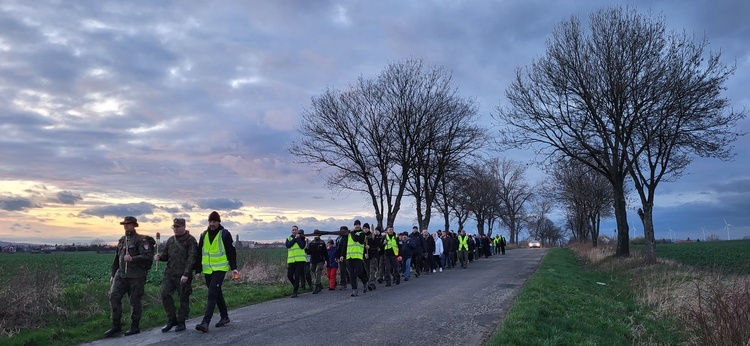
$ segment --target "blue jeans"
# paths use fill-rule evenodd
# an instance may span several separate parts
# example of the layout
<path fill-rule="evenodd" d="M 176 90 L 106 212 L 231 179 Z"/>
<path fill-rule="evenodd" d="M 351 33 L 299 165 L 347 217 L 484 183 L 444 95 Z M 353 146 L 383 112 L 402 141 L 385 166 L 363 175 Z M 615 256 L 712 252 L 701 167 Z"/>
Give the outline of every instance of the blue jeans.
<path fill-rule="evenodd" d="M 411 263 L 412 259 L 410 255 L 409 257 L 405 259 L 405 270 L 404 275 L 405 279 L 409 279 L 410 278 L 411 268 Z"/>

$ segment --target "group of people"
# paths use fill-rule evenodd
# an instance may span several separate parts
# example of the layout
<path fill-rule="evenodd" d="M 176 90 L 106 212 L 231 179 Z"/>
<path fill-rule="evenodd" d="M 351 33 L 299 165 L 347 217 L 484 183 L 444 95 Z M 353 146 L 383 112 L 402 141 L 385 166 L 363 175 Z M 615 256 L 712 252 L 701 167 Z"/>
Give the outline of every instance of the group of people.
<path fill-rule="evenodd" d="M 425 273 L 436 273 L 459 265 L 465 270 L 470 262 L 483 256 L 487 257 L 498 252 L 505 254 L 506 239 L 500 234 L 495 237 L 467 235 L 464 230 L 458 232 L 439 230 L 433 234 L 414 226 L 411 233 L 405 232 L 396 234 L 393 227 L 389 225 L 383 233 L 378 226 L 371 230 L 369 223 L 362 225 L 360 220 L 355 220 L 352 230 L 343 225 L 338 232 L 322 232 L 316 229 L 312 234 L 313 240 L 308 241 L 305 232 L 296 225 L 292 227 L 290 236 L 286 239 L 287 257 L 287 277 L 293 287 L 292 299 L 298 297 L 299 292 L 307 287 L 314 295 L 323 291 L 324 271 L 328 282 L 328 290 L 345 290 L 350 285 L 353 297 L 359 296 L 358 282 L 362 282 L 362 294 L 377 289 L 376 283 L 383 284 L 387 287 L 393 284 L 399 285 L 402 276 L 406 282 L 411 278 L 412 272 L 416 278 Z M 321 235 L 337 235 L 336 239 L 330 238 L 326 243 L 321 239 Z"/>
<path fill-rule="evenodd" d="M 172 227 L 174 235 L 170 237 L 161 251 L 156 253 L 156 241 L 150 236 L 137 234 L 138 221 L 134 216 L 127 216 L 121 223 L 126 233 L 119 239 L 114 260 L 111 269 L 109 298 L 111 310 L 112 327 L 104 333 L 104 337 L 112 337 L 121 333 L 122 299 L 126 293 L 129 297 L 131 306 L 131 324 L 129 329 L 123 333 L 127 336 L 140 333 L 140 322 L 142 314 L 142 298 L 144 293 L 147 274 L 154 261 L 167 261 L 161 284 L 161 298 L 167 317 L 167 322 L 161 332 L 169 332 L 173 327 L 177 333 L 186 329 L 185 322 L 189 315 L 189 298 L 192 292 L 192 279 L 199 280 L 202 274 L 208 289 L 206 309 L 201 323 L 195 326 L 198 331 L 207 332 L 216 306 L 220 311 L 220 319 L 214 327 L 226 326 L 230 321 L 226 304 L 222 291 L 222 287 L 226 274 L 231 271 L 235 279 L 239 278 L 237 267 L 236 252 L 230 232 L 221 225 L 221 218 L 217 211 L 213 211 L 208 218 L 208 226 L 197 239 L 186 229 L 185 218 L 174 218 Z M 179 310 L 176 309 L 173 297 L 176 291 L 179 302 Z"/>
<path fill-rule="evenodd" d="M 402 277 L 408 282 L 413 271 L 416 278 L 425 273 L 434 273 L 460 265 L 465 270 L 468 264 L 482 255 L 488 256 L 500 249 L 505 255 L 505 240 L 503 236 L 490 237 L 468 235 L 462 230 L 457 234 L 452 231 L 438 231 L 432 234 L 415 226 L 411 232 L 395 233 L 392 225 L 383 232 L 377 227 L 371 231 L 369 224 L 355 220 L 352 230 L 343 225 L 338 232 L 313 232 L 313 240 L 308 242 L 304 231 L 295 226 L 286 241 L 288 271 L 287 276 L 293 287 L 292 299 L 306 286 L 316 295 L 323 290 L 324 272 L 328 282 L 328 290 L 351 288 L 353 298 L 359 295 L 358 281 L 362 283 L 362 294 L 377 289 L 376 284 L 399 285 Z M 122 332 L 122 299 L 127 293 L 131 306 L 131 326 L 123 335 L 139 334 L 142 311 L 141 300 L 144 294 L 147 274 L 155 261 L 168 262 L 162 278 L 160 295 L 168 320 L 162 331 L 185 331 L 190 309 L 189 305 L 193 279 L 200 280 L 202 274 L 208 290 L 206 307 L 202 321 L 194 329 L 207 333 L 215 308 L 219 308 L 220 320 L 213 326 L 221 327 L 230 323 L 227 306 L 221 289 L 227 273 L 231 271 L 234 279 L 239 279 L 236 252 L 230 232 L 221 225 L 221 216 L 214 210 L 208 217 L 208 226 L 197 239 L 187 230 L 185 218 L 174 218 L 172 227 L 173 233 L 159 253 L 154 237 L 137 233 L 138 221 L 134 216 L 127 216 L 121 223 L 126 234 L 119 239 L 111 269 L 109 297 L 112 325 L 103 335 L 110 338 Z M 338 237 L 324 242 L 320 236 L 333 233 Z M 175 307 L 173 296 L 176 292 L 180 308 Z"/>

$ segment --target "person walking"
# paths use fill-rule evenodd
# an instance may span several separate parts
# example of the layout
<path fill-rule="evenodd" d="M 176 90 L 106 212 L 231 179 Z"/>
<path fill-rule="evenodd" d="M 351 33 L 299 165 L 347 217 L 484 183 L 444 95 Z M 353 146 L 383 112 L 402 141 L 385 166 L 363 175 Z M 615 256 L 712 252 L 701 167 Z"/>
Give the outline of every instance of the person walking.
<path fill-rule="evenodd" d="M 435 268 L 439 268 L 439 272 L 443 272 L 443 265 L 441 262 L 441 258 L 443 254 L 444 250 L 443 242 L 440 236 L 440 230 L 433 235 L 433 237 L 435 244 L 435 251 L 432 253 L 433 257 L 433 262 L 435 266 L 433 269 L 433 273 L 435 272 Z"/>
<path fill-rule="evenodd" d="M 505 248 L 507 243 L 506 242 L 506 238 L 502 235 L 500 235 L 499 244 L 501 250 L 501 254 L 504 255 L 505 255 Z"/>
<path fill-rule="evenodd" d="M 411 265 L 414 252 L 416 248 L 410 236 L 407 232 L 403 232 L 400 238 L 399 254 L 403 259 L 402 263 L 402 267 L 404 274 L 404 281 L 409 281 L 411 272 Z"/>
<path fill-rule="evenodd" d="M 466 269 L 468 261 L 469 243 L 469 237 L 465 233 L 464 229 L 460 229 L 458 237 L 458 258 L 461 264 L 461 268 Z"/>
<path fill-rule="evenodd" d="M 381 267 L 382 259 L 382 251 L 383 247 L 382 242 L 382 238 L 377 227 L 371 234 L 369 234 L 366 240 L 365 251 L 366 262 L 369 261 L 368 266 L 368 284 L 366 289 L 371 290 L 375 290 L 377 287 L 375 283 L 378 278 L 382 277 L 382 271 Z M 363 227 L 367 235 L 368 233 L 369 227 Z M 365 226 L 369 226 L 366 222 Z"/>
<path fill-rule="evenodd" d="M 336 286 L 336 276 L 338 268 L 338 262 L 336 256 L 337 250 L 333 239 L 329 239 L 327 243 L 327 250 L 326 273 L 329 280 L 329 286 L 328 290 L 335 290 Z"/>
<path fill-rule="evenodd" d="M 435 242 L 426 229 L 422 230 L 422 240 L 424 245 L 425 253 L 425 260 L 426 266 L 425 270 L 428 274 L 432 272 L 435 268 L 433 257 L 433 254 L 435 250 Z"/>
<path fill-rule="evenodd" d="M 423 256 L 425 253 L 425 246 L 423 242 L 422 236 L 418 229 L 415 225 L 412 229 L 412 232 L 409 236 L 410 242 L 413 248 L 411 264 L 412 263 L 414 264 L 415 272 L 414 271 L 415 277 L 419 277 L 422 271 L 423 267 Z"/>
<path fill-rule="evenodd" d="M 352 292 L 351 297 L 358 297 L 358 285 L 357 278 L 361 279 L 363 286 L 363 294 L 367 292 L 367 287 L 368 279 L 364 269 L 364 264 L 363 260 L 365 247 L 364 247 L 366 235 L 359 229 L 348 230 L 347 226 L 341 226 L 340 231 L 349 231 L 348 235 L 344 237 L 338 250 L 338 255 L 341 263 L 345 258 L 351 281 Z"/>
<path fill-rule="evenodd" d="M 300 284 L 304 285 L 304 266 L 306 265 L 305 250 L 306 245 L 304 236 L 300 234 L 297 226 L 296 225 L 291 228 L 291 235 L 287 239 L 285 244 L 288 251 L 287 262 L 287 278 L 293 286 L 293 292 L 290 298 L 297 298 Z"/>
<path fill-rule="evenodd" d="M 308 245 L 306 252 L 309 257 L 310 255 L 311 271 L 315 278 L 315 285 L 312 294 L 317 294 L 322 291 L 323 287 L 321 282 L 323 274 L 325 270 L 328 254 L 325 242 L 321 239 L 319 235 L 316 235 L 312 241 Z"/>
<path fill-rule="evenodd" d="M 336 260 L 340 262 L 338 263 L 340 268 L 339 273 L 339 290 L 346 290 L 349 281 L 351 281 L 347 268 L 346 260 L 340 261 L 337 255 Z M 339 235 L 336 240 L 336 248 L 339 252 L 342 247 L 342 243 L 344 240 L 345 236 Z"/>
<path fill-rule="evenodd" d="M 305 236 L 304 230 L 300 229 L 299 232 L 300 235 L 303 239 L 306 245 L 304 249 L 305 251 L 305 265 L 303 268 L 304 279 L 301 281 L 300 287 L 303 291 L 305 288 L 305 281 L 307 284 L 307 289 L 311 291 L 313 290 L 313 284 L 312 279 L 313 281 L 311 270 L 312 270 L 311 261 L 311 256 L 307 252 L 307 248 L 310 244 L 310 243 Z"/>
<path fill-rule="evenodd" d="M 161 300 L 168 319 L 167 324 L 162 328 L 162 332 L 167 332 L 176 326 L 175 331 L 180 332 L 186 329 L 185 322 L 189 315 L 190 296 L 192 292 L 192 273 L 197 263 L 198 243 L 186 228 L 186 222 L 184 218 L 174 218 L 172 227 L 174 234 L 167 241 L 162 251 L 154 256 L 154 260 L 168 262 L 161 283 Z M 175 305 L 172 296 L 176 290 L 180 304 L 179 311 L 175 311 Z"/>
<path fill-rule="evenodd" d="M 453 268 L 452 258 L 453 240 L 450 235 L 449 231 L 444 231 L 441 235 L 442 240 L 444 249 L 442 261 L 444 265 L 442 266 L 446 269 Z"/>
<path fill-rule="evenodd" d="M 218 212 L 214 211 L 208 217 L 209 226 L 199 237 L 199 248 L 202 252 L 200 259 L 200 265 L 196 268 L 201 268 L 208 288 L 207 302 L 202 322 L 194 328 L 204 333 L 209 331 L 209 325 L 215 309 L 217 306 L 221 317 L 214 327 L 222 327 L 230 322 L 226 302 L 223 295 L 222 286 L 227 272 L 231 270 L 234 277 L 239 275 L 236 262 L 236 252 L 230 232 L 221 225 L 221 219 Z M 196 276 L 196 280 L 200 279 L 200 271 Z"/>
<path fill-rule="evenodd" d="M 394 232 L 393 226 L 389 225 L 386 230 L 386 233 L 383 238 L 384 254 L 386 287 L 390 287 L 393 280 L 397 286 L 400 282 L 400 274 L 399 270 L 400 266 L 398 259 L 399 252 L 398 247 L 398 239 Z"/>
<path fill-rule="evenodd" d="M 104 337 L 112 337 L 121 332 L 122 299 L 126 293 L 130 297 L 131 311 L 131 327 L 123 334 L 127 336 L 140 333 L 139 324 L 142 314 L 142 304 L 141 300 L 144 294 L 147 272 L 152 267 L 155 241 L 152 237 L 138 234 L 135 229 L 139 225 L 136 218 L 132 216 L 126 216 L 121 223 L 125 232 L 118 242 L 117 249 L 111 269 L 109 298 L 112 324 L 111 328 L 104 333 Z"/>

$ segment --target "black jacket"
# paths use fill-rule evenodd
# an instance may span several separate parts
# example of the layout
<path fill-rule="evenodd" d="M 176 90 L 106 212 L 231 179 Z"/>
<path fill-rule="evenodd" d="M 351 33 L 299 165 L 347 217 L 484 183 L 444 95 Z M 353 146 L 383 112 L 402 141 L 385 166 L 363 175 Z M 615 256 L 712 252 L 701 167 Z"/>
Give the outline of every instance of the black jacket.
<path fill-rule="evenodd" d="M 326 246 L 324 241 L 319 239 L 315 239 L 310 242 L 308 246 L 305 250 L 306 253 L 311 256 L 310 262 L 314 264 L 326 262 L 328 254 L 327 251 Z"/>
<path fill-rule="evenodd" d="M 418 232 L 416 233 L 412 232 L 409 236 L 410 242 L 412 243 L 413 247 L 413 254 L 415 255 L 419 255 L 421 256 L 425 251 L 426 250 L 424 245 L 422 235 Z"/>

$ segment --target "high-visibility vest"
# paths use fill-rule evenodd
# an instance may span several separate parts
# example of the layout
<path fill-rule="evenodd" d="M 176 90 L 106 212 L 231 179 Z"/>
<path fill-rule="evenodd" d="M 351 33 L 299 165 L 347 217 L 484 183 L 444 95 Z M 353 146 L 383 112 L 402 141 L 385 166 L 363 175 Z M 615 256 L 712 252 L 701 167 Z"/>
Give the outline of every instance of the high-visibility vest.
<path fill-rule="evenodd" d="M 350 233 L 348 236 L 347 249 L 346 259 L 356 259 L 363 260 L 364 245 L 354 241 Z"/>
<path fill-rule="evenodd" d="M 209 231 L 205 232 L 202 251 L 202 270 L 203 274 L 210 274 L 216 271 L 221 271 L 228 272 L 230 269 L 223 242 L 223 230 L 221 230 L 214 239 L 213 244 L 209 239 Z"/>
<path fill-rule="evenodd" d="M 304 251 L 299 245 L 296 241 L 295 241 L 294 245 L 286 250 L 288 250 L 288 256 L 287 263 L 306 262 L 306 255 Z M 289 236 L 288 240 L 292 240 L 294 238 Z"/>
<path fill-rule="evenodd" d="M 461 251 L 463 246 L 463 249 L 468 251 L 469 248 L 468 243 L 468 236 L 463 236 L 459 235 L 458 240 L 459 238 L 459 246 L 458 250 Z"/>
<path fill-rule="evenodd" d="M 385 247 L 385 251 L 392 249 L 394 253 L 394 255 L 398 256 L 398 248 L 396 240 L 396 236 L 391 236 L 388 234 L 386 234 L 385 237 L 386 242 Z"/>

